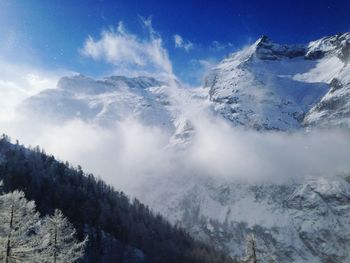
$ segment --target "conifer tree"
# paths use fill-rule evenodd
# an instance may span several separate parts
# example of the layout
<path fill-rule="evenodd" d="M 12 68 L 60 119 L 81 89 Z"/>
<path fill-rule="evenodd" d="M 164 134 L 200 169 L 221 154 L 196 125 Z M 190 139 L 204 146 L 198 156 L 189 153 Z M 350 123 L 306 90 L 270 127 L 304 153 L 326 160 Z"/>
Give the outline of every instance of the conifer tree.
<path fill-rule="evenodd" d="M 53 263 L 66 263 L 75 262 L 83 256 L 84 252 L 85 245 L 87 241 L 87 237 L 83 242 L 78 242 L 75 237 L 76 233 L 74 228 L 61 211 L 56 209 L 53 216 L 47 216 L 44 220 L 42 225 L 40 229 L 40 234 L 39 234 L 42 238 L 42 242 L 43 250 L 39 253 L 41 254 L 42 262 Z"/>
<path fill-rule="evenodd" d="M 253 234 L 251 234 L 246 237 L 246 254 L 243 260 L 244 263 L 256 263 L 258 262 L 257 255 L 257 249 L 256 240 Z"/>
<path fill-rule="evenodd" d="M 5 263 L 16 262 L 37 262 L 38 258 L 37 250 L 38 248 L 38 240 L 35 234 L 35 229 L 39 220 L 39 215 L 35 210 L 35 202 L 26 200 L 24 193 L 20 191 L 15 191 L 10 193 L 0 196 L 0 261 Z"/>

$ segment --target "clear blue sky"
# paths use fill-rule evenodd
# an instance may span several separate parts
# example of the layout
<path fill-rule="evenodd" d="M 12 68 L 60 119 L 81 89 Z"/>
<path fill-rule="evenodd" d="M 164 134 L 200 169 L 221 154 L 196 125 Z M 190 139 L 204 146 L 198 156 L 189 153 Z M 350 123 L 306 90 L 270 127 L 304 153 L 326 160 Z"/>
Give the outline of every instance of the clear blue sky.
<path fill-rule="evenodd" d="M 326 35 L 330 35 L 340 32 L 350 31 L 350 0 L 333 1 L 329 0 L 259 1 L 239 0 L 234 1 L 224 0 L 217 1 L 194 0 L 161 1 L 131 0 L 96 1 L 88 0 L 40 0 L 0 0 L 0 58 L 25 63 L 31 63 L 51 68 L 64 68 L 92 76 L 100 76 L 109 71 L 109 64 L 82 57 L 78 50 L 83 46 L 84 42 L 89 35 L 97 39 L 100 35 L 102 29 L 117 25 L 119 21 L 123 21 L 126 28 L 134 34 L 141 36 L 144 32 L 139 16 L 147 17 L 152 16 L 153 28 L 162 36 L 164 47 L 168 52 L 176 74 L 185 81 L 195 84 L 198 80 L 194 73 L 197 66 L 196 61 L 201 60 L 216 61 L 235 50 L 265 34 L 277 42 L 286 43 L 304 43 Z M 184 40 L 193 43 L 193 48 L 187 51 L 174 46 L 174 33 L 182 36 Z M 217 41 L 222 48 L 214 48 L 213 41 Z"/>

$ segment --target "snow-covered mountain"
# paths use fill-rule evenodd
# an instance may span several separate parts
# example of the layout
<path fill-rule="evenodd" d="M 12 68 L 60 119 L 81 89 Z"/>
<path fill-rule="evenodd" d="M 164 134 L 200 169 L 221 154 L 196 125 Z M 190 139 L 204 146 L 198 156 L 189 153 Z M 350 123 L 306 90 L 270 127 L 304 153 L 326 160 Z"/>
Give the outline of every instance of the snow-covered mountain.
<path fill-rule="evenodd" d="M 126 120 L 133 119 L 148 127 L 155 127 L 161 130 L 169 136 L 169 146 L 177 145 L 182 147 L 188 143 L 193 133 L 193 129 L 184 106 L 195 102 L 201 107 L 208 107 L 207 90 L 202 88 L 194 89 L 184 89 L 177 80 L 160 81 L 150 77 L 136 77 L 112 76 L 97 80 L 81 75 L 74 75 L 60 78 L 56 87 L 47 89 L 23 101 L 18 107 L 18 113 L 26 118 L 59 124 L 68 121 L 78 119 L 94 125 L 99 125 L 105 128 L 111 127 Z"/>
<path fill-rule="evenodd" d="M 106 127 L 129 118 L 136 118 L 145 125 L 157 127 L 169 133 L 169 146 L 188 145 L 196 133 L 195 116 L 194 111 L 200 108 L 218 118 L 224 117 L 230 124 L 264 132 L 275 131 L 291 131 L 333 126 L 350 127 L 350 33 L 320 39 L 305 45 L 283 45 L 275 43 L 265 36 L 240 51 L 234 53 L 217 65 L 207 77 L 203 88 L 185 89 L 178 82 L 160 81 L 147 77 L 130 78 L 119 76 L 108 77 L 101 80 L 95 80 L 81 75 L 61 78 L 56 88 L 47 90 L 27 99 L 18 109 L 28 115 L 60 122 L 77 118 Z M 165 215 L 173 222 L 185 227 L 194 237 L 208 241 L 236 256 L 242 255 L 245 235 L 253 232 L 257 238 L 258 245 L 264 252 L 265 262 L 275 256 L 278 262 L 350 262 L 349 248 L 350 244 L 350 182 L 345 176 L 338 176 L 280 183 L 249 184 L 215 178 L 179 176 L 148 181 L 143 187 L 143 200 Z"/>
<path fill-rule="evenodd" d="M 186 90 L 188 97 L 196 97 L 199 92 L 204 105 L 219 113 L 235 125 L 241 125 L 259 130 L 294 130 L 309 126 L 313 127 L 335 125 L 349 127 L 350 68 L 349 64 L 350 44 L 350 32 L 323 38 L 305 45 L 283 45 L 275 43 L 265 36 L 257 40 L 254 44 L 234 53 L 217 65 L 206 78 L 204 88 L 209 90 L 208 96 L 203 96 L 203 90 L 196 89 Z M 56 88 L 46 90 L 26 100 L 20 107 L 26 114 L 60 120 L 75 118 L 106 125 L 131 117 L 136 117 L 145 124 L 165 127 L 172 132 L 179 127 L 188 125 L 188 120 L 179 117 L 183 111 L 179 97 L 179 90 L 185 91 L 178 82 L 163 82 L 150 77 L 141 77 L 131 78 L 120 76 L 107 77 L 101 80 L 96 80 L 80 75 L 69 77 L 62 77 Z M 209 96 L 210 106 L 206 101 Z"/>
<path fill-rule="evenodd" d="M 149 182 L 148 186 L 144 188 L 146 193 L 142 198 L 154 207 L 173 222 L 185 228 L 195 237 L 210 243 L 236 257 L 243 256 L 245 249 L 245 237 L 251 233 L 255 235 L 259 251 L 258 256 L 261 262 L 330 262 L 350 262 L 350 255 L 348 249 L 350 245 L 350 205 L 350 182 L 342 177 L 336 176 L 332 178 L 310 178 L 303 181 L 278 184 L 269 183 L 259 184 L 252 184 L 240 183 L 212 178 L 195 177 L 190 180 L 186 178 L 168 178 L 162 181 L 157 180 L 156 184 L 158 191 L 152 191 L 156 182 Z M 276 261 L 271 261 L 272 257 Z"/>
<path fill-rule="evenodd" d="M 210 98 L 213 102 L 217 111 L 237 125 L 242 125 L 257 129 L 291 130 L 301 128 L 305 126 L 325 125 L 331 120 L 333 124 L 349 126 L 349 107 L 347 103 L 349 99 L 348 89 L 349 79 L 349 57 L 350 33 L 319 39 L 306 45 L 282 45 L 272 42 L 268 37 L 264 36 L 251 45 L 238 52 L 234 53 L 218 65 L 207 78 L 205 85 L 210 88 Z"/>
<path fill-rule="evenodd" d="M 329 84 L 330 88 L 327 94 L 308 113 L 304 120 L 304 125 L 323 127 L 338 125 L 349 129 L 350 125 L 350 68 L 349 64 L 350 58 L 350 33 L 341 34 L 331 37 L 323 38 L 320 40 L 312 42 L 309 45 L 310 53 L 312 57 L 321 57 L 320 62 L 316 68 L 304 77 L 310 81 L 325 81 Z"/>
<path fill-rule="evenodd" d="M 173 128 L 170 114 L 165 106 L 167 102 L 161 99 L 156 93 L 151 90 L 152 87 L 160 87 L 165 84 L 152 78 L 143 77 L 131 78 L 120 76 L 107 77 L 102 80 L 96 80 L 80 75 L 60 78 L 56 88 L 45 90 L 37 95 L 29 98 L 20 106 L 20 110 L 35 117 L 45 118 L 54 121 L 63 121 L 78 118 L 88 122 L 98 123 L 102 125 L 110 125 L 114 122 L 133 117 L 137 118 L 144 123 L 151 125 L 163 126 L 169 129 Z"/>

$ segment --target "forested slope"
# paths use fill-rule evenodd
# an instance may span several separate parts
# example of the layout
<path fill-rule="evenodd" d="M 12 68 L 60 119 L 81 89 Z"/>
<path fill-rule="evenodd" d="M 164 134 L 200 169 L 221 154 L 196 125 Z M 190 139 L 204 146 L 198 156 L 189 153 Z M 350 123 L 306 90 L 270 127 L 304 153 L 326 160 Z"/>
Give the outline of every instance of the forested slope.
<path fill-rule="evenodd" d="M 18 144 L 10 144 L 8 136 L 3 136 L 0 140 L 0 180 L 3 180 L 5 192 L 19 189 L 25 192 L 27 198 L 36 202 L 38 211 L 43 215 L 52 214 L 55 209 L 60 209 L 76 227 L 79 239 L 81 239 L 86 235 L 90 236 L 83 262 L 149 262 L 153 263 L 176 262 L 232 262 L 232 261 L 209 247 L 193 240 L 185 231 L 171 225 L 160 214 L 155 214 L 146 206 L 136 199 L 131 201 L 123 192 L 116 191 L 113 187 L 96 178 L 91 174 L 85 174 L 80 167 L 74 168 L 67 163 L 60 162 L 37 147 L 33 149 L 26 148 Z"/>

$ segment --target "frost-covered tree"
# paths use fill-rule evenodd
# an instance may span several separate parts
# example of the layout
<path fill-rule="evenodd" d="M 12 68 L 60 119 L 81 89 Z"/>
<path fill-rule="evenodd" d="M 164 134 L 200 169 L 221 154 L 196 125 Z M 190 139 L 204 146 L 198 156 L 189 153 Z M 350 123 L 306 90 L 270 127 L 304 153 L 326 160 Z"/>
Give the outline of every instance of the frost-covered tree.
<path fill-rule="evenodd" d="M 65 263 L 74 262 L 83 256 L 86 239 L 82 242 L 77 242 L 75 238 L 75 230 L 72 226 L 59 210 L 56 210 L 54 215 L 50 217 L 46 217 L 41 223 L 39 216 L 35 209 L 35 203 L 26 199 L 24 193 L 20 191 L 16 191 L 6 194 L 0 196 L 0 262 L 9 263 L 16 262 L 29 262 L 33 263 L 38 262 L 46 262 Z"/>
<path fill-rule="evenodd" d="M 39 215 L 35 210 L 35 202 L 26 200 L 24 193 L 20 191 L 16 191 L 0 196 L 0 261 L 5 263 L 16 262 L 37 262 L 38 257 L 37 256 L 38 240 L 35 234 L 35 227 L 39 220 Z"/>
<path fill-rule="evenodd" d="M 74 228 L 60 210 L 55 210 L 54 215 L 46 217 L 43 221 L 43 223 L 40 229 L 40 235 L 42 238 L 42 243 L 43 249 L 40 253 L 42 262 L 62 263 L 66 263 L 75 262 L 83 256 L 84 252 L 85 245 L 87 241 L 87 237 L 83 242 L 78 242 L 75 237 L 76 236 L 76 232 Z"/>
<path fill-rule="evenodd" d="M 256 240 L 253 234 L 251 234 L 246 237 L 246 251 L 244 259 L 242 261 L 245 263 L 256 263 L 258 262 L 257 255 L 257 249 Z"/>

